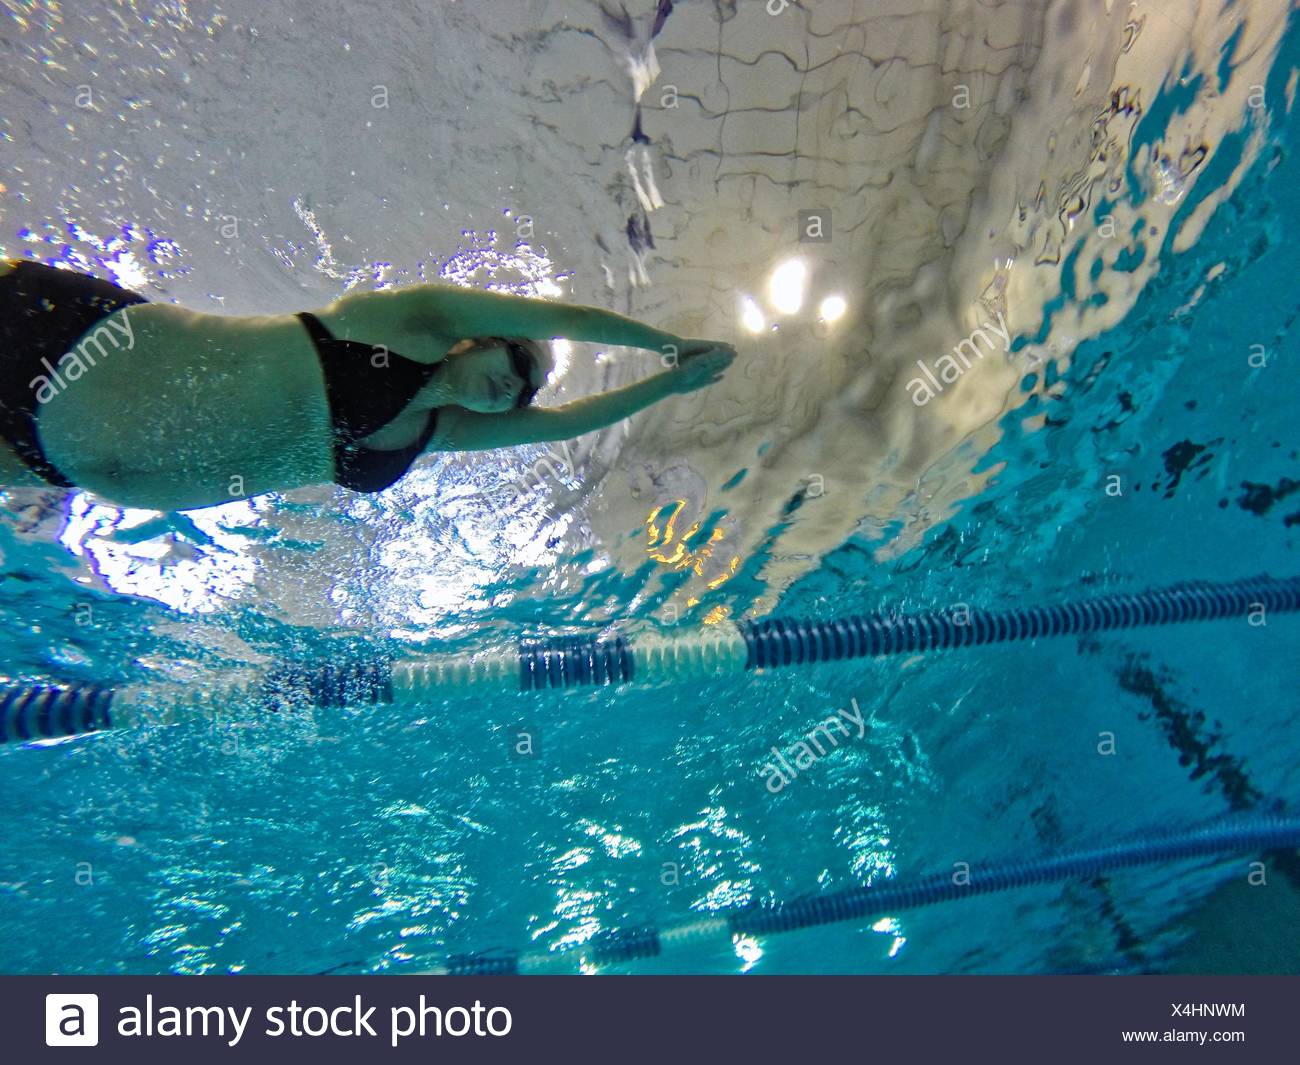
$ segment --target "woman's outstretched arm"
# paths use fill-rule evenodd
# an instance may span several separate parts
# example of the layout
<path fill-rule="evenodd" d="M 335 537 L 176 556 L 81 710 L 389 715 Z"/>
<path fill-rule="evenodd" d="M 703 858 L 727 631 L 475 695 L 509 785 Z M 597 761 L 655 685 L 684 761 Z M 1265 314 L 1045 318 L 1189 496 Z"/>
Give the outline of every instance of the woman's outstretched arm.
<path fill-rule="evenodd" d="M 440 410 L 434 445 L 438 450 L 451 451 L 491 450 L 527 443 L 567 440 L 614 424 L 671 395 L 690 392 L 716 383 L 736 354 L 728 345 L 711 345 L 699 351 L 701 342 L 693 341 L 697 350 L 686 354 L 674 369 L 659 373 L 629 385 L 552 408 L 530 408 L 497 414 L 486 414 L 468 411 L 458 407 L 445 407 Z"/>
<path fill-rule="evenodd" d="M 672 360 L 680 356 L 683 339 L 614 312 L 592 307 L 443 284 L 419 284 L 396 287 L 378 292 L 355 293 L 340 299 L 339 304 L 366 301 L 368 310 L 382 311 L 389 320 L 398 319 L 408 328 L 449 336 L 468 337 L 499 335 L 543 340 L 559 337 L 571 340 L 629 346 L 656 351 Z"/>

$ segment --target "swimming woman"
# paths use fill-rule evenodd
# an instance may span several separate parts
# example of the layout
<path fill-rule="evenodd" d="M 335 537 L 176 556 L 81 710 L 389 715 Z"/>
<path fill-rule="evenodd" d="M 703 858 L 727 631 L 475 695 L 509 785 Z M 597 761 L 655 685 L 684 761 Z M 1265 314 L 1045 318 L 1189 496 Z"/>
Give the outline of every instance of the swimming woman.
<path fill-rule="evenodd" d="M 424 451 L 474 451 L 569 439 L 611 425 L 672 394 L 691 392 L 716 382 L 736 355 L 726 343 L 684 339 L 606 310 L 452 286 L 421 284 L 348 294 L 314 313 L 228 317 L 146 300 L 105 280 L 37 263 L 0 260 L 0 485 L 80 487 L 119 505 L 168 511 L 197 508 L 331 481 L 360 492 L 377 492 L 399 480 Z M 544 341 L 556 337 L 655 350 L 673 368 L 611 391 L 544 410 L 532 404 L 552 365 Z"/>

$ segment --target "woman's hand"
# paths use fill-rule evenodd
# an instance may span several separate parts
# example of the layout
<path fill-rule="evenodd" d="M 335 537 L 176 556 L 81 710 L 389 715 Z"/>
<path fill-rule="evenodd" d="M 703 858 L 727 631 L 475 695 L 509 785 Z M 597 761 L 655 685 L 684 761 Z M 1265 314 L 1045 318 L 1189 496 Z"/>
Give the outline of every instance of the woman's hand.
<path fill-rule="evenodd" d="M 685 394 L 707 387 L 719 381 L 727 368 L 735 358 L 736 352 L 732 345 L 710 340 L 684 340 L 676 367 L 668 372 L 666 376 L 671 392 Z"/>

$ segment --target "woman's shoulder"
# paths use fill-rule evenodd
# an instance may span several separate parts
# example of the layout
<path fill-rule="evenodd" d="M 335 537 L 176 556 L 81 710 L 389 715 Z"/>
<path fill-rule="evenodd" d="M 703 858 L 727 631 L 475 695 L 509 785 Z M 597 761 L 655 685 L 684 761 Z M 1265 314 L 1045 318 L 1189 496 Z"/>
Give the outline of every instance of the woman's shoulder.
<path fill-rule="evenodd" d="M 425 319 L 410 312 L 410 304 L 399 296 L 400 289 L 351 293 L 320 309 L 312 312 L 336 338 L 387 348 L 392 352 L 417 362 L 430 363 L 441 362 L 462 337 L 446 335 L 442 330 L 430 329 Z"/>

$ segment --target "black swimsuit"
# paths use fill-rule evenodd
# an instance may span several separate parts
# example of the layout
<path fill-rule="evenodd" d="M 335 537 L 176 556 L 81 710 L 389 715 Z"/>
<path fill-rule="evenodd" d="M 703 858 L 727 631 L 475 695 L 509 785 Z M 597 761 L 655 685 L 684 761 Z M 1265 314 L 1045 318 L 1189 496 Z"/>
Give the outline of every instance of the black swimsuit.
<path fill-rule="evenodd" d="M 54 381 L 60 359 L 105 318 L 124 307 L 147 302 L 143 297 L 98 278 L 33 262 L 21 262 L 0 278 L 0 434 L 29 468 L 49 484 L 61 487 L 75 486 L 47 459 L 37 433 L 38 381 Z"/>
<path fill-rule="evenodd" d="M 39 407 L 37 381 L 52 379 L 61 358 L 101 321 L 121 308 L 148 301 L 139 295 L 89 275 L 24 261 L 0 277 L 0 433 L 26 466 L 52 486 L 75 487 L 46 457 L 37 430 Z M 436 411 L 430 411 L 421 435 L 408 447 L 390 450 L 366 449 L 357 442 L 395 419 L 436 372 L 437 364 L 420 363 L 372 345 L 336 339 L 314 315 L 298 314 L 315 346 L 322 366 L 332 423 L 336 483 L 362 493 L 383 490 L 402 477 L 429 442 L 436 428 Z"/>
<path fill-rule="evenodd" d="M 304 312 L 297 315 L 309 333 L 321 360 L 334 429 L 335 483 L 359 492 L 379 492 L 400 479 L 423 451 L 435 431 L 437 410 L 430 410 L 423 431 L 413 443 L 401 449 L 381 450 L 363 447 L 357 441 L 388 424 L 401 413 L 437 370 L 438 363 L 420 363 L 371 344 L 336 339 L 314 315 Z"/>

